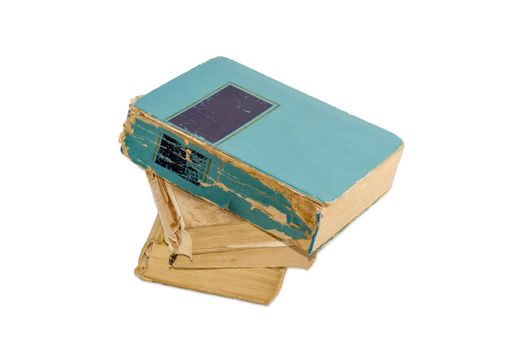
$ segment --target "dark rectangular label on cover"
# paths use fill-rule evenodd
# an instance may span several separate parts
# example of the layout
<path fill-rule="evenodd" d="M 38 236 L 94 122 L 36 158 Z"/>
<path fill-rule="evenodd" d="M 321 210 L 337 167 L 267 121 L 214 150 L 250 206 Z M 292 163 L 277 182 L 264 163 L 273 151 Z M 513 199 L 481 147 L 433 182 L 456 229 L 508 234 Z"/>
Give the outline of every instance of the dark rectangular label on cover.
<path fill-rule="evenodd" d="M 175 116 L 170 118 L 169 122 L 197 136 L 201 137 L 210 143 L 214 143 L 224 138 L 256 118 L 274 106 L 275 105 L 241 89 L 231 84 L 228 84 L 216 92 Z"/>
<path fill-rule="evenodd" d="M 208 162 L 208 158 L 201 153 L 183 146 L 180 142 L 164 134 L 163 134 L 158 145 L 158 150 L 155 159 L 155 163 L 166 169 L 173 171 L 188 181 L 198 186 L 206 173 Z"/>

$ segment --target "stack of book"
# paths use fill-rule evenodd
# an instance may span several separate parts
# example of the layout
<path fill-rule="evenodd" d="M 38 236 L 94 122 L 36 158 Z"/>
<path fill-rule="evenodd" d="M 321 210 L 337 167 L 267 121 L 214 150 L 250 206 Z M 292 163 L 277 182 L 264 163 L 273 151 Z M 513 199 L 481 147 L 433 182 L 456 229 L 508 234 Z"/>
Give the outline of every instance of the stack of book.
<path fill-rule="evenodd" d="M 402 140 L 391 133 L 302 93 L 229 59 L 218 57 L 198 66 L 147 94 L 132 101 L 120 140 L 122 153 L 145 170 L 159 212 L 140 255 L 136 273 L 142 279 L 264 304 L 271 302 L 279 292 L 287 268 L 309 268 L 314 263 L 318 249 L 378 200 L 391 186 L 403 148 Z"/>

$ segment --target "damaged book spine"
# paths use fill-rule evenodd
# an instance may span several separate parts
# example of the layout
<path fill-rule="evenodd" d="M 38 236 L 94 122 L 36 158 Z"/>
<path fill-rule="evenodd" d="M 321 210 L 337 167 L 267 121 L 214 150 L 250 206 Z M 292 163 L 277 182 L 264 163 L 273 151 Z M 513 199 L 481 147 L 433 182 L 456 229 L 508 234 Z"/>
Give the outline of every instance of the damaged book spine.
<path fill-rule="evenodd" d="M 161 125 L 146 113 L 135 107 L 133 100 L 129 112 L 120 141 L 122 145 L 122 152 L 135 163 L 141 167 L 149 170 L 179 187 L 220 207 L 224 208 L 245 219 L 279 238 L 298 240 L 298 245 L 306 251 L 318 228 L 320 212 L 322 205 L 281 183 L 269 176 L 248 166 L 195 138 L 189 136 L 174 128 Z"/>

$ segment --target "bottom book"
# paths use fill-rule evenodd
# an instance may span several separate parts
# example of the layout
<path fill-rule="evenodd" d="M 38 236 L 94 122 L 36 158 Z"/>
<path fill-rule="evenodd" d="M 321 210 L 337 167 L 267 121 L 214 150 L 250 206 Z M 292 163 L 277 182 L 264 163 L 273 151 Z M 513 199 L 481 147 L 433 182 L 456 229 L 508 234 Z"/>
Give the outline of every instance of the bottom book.
<path fill-rule="evenodd" d="M 135 273 L 141 279 L 194 290 L 243 300 L 261 304 L 269 304 L 278 294 L 285 276 L 286 268 L 282 267 L 227 268 L 179 268 L 169 264 L 169 249 L 164 240 L 163 232 L 156 221 L 141 253 Z"/>

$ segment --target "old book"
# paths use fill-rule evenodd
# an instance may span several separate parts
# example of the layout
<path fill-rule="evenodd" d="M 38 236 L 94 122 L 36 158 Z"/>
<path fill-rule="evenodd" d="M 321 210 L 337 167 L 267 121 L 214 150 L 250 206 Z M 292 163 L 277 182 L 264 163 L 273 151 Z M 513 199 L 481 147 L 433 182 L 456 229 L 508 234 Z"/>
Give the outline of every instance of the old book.
<path fill-rule="evenodd" d="M 259 232 L 246 230 L 244 226 L 234 225 L 224 225 L 189 228 L 188 233 L 192 236 L 194 249 L 192 257 L 182 255 L 178 256 L 169 264 L 170 252 L 168 246 L 165 242 L 163 229 L 158 216 L 155 221 L 147 244 L 152 243 L 149 254 L 159 259 L 164 259 L 164 263 L 176 268 L 194 269 L 198 268 L 271 267 L 291 267 L 307 269 L 314 263 L 314 257 L 305 255 L 285 245 L 256 244 L 258 242 L 269 243 L 269 240 L 262 240 Z M 247 236 L 255 238 L 253 243 L 246 243 Z"/>
<path fill-rule="evenodd" d="M 172 266 L 168 263 L 169 255 L 168 247 L 163 238 L 163 234 L 154 226 L 144 246 L 140 256 L 138 265 L 135 270 L 135 274 L 141 279 L 199 291 L 248 301 L 263 304 L 268 304 L 276 297 L 281 287 L 287 268 L 273 268 L 263 267 L 257 268 L 191 269 L 177 268 Z M 157 228 L 161 226 L 157 224 Z"/>
<path fill-rule="evenodd" d="M 167 251 L 161 254 L 171 256 L 172 265 L 177 267 L 192 268 L 260 267 L 287 267 L 308 268 L 314 263 L 314 255 L 308 256 L 297 251 L 292 240 L 281 241 L 243 220 L 222 209 L 189 194 L 148 171 L 148 179 L 152 188 L 159 213 L 155 222 L 153 229 L 159 239 L 163 239 L 167 244 Z M 180 250 L 178 244 L 187 248 Z"/>
<path fill-rule="evenodd" d="M 312 253 L 381 197 L 391 186 L 403 147 L 401 139 L 389 132 L 300 92 L 229 59 L 217 57 L 172 80 L 144 96 L 132 101 L 121 138 L 122 152 L 140 167 L 150 169 L 161 177 L 189 192 L 226 209 L 279 238 L 293 239 L 304 252 Z"/>

